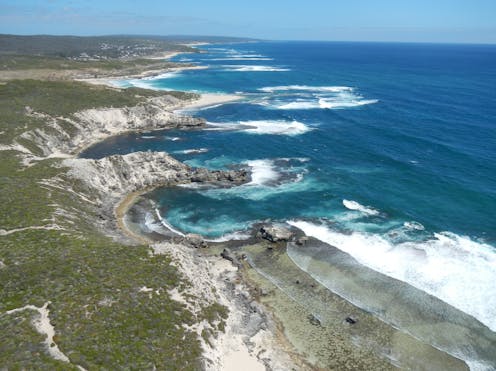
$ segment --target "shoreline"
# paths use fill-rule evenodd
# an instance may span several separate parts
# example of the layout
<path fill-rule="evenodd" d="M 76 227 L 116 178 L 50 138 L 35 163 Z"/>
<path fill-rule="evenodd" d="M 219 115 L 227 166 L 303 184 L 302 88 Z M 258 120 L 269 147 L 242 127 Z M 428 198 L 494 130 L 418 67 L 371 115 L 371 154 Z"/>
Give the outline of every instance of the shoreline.
<path fill-rule="evenodd" d="M 172 237 L 160 242 L 150 239 L 129 227 L 125 219 L 128 212 L 142 195 L 158 187 L 168 185 L 155 181 L 150 182 L 142 189 L 143 183 L 139 183 L 134 187 L 121 188 L 121 196 L 107 203 L 108 216 L 112 212 L 109 229 L 112 234 L 120 234 L 131 240 L 148 246 L 155 251 L 166 251 L 179 263 L 178 267 L 189 282 L 208 282 L 208 287 L 215 287 L 217 292 L 222 293 L 221 303 L 229 308 L 229 316 L 232 324 L 225 327 L 226 331 L 218 334 L 218 339 L 203 344 L 204 356 L 216 359 L 216 369 L 235 370 L 235 364 L 251 364 L 251 369 L 260 369 L 264 363 L 254 349 L 262 347 L 269 353 L 275 353 L 269 358 L 276 362 L 276 370 L 279 364 L 305 365 L 309 370 L 318 366 L 307 366 L 307 352 L 302 352 L 300 347 L 295 347 L 294 338 L 289 336 L 285 331 L 286 322 L 281 319 L 278 308 L 258 300 L 252 289 L 256 290 L 260 283 L 249 279 L 248 275 L 256 271 L 251 264 L 243 263 L 240 267 L 238 258 L 231 262 L 220 256 L 219 248 L 232 246 L 228 242 L 211 245 L 208 252 L 197 252 L 189 242 L 187 237 Z M 199 99 L 167 106 L 165 110 L 195 108 L 231 102 L 243 98 L 233 94 L 201 94 Z M 240 313 L 249 312 L 256 301 L 257 305 L 257 325 L 249 327 L 240 326 L 240 320 L 232 321 Z M 137 129 L 124 127 L 113 131 L 111 136 L 119 135 L 124 132 L 135 131 Z M 230 281 L 237 281 L 238 290 L 234 294 L 231 286 L 223 280 L 230 275 Z M 214 293 L 204 294 L 204 300 L 217 302 L 221 300 Z M 133 172 L 143 177 L 147 171 L 133 165 Z M 232 355 L 236 359 L 231 368 L 224 365 Z M 254 246 L 254 240 L 241 242 L 244 247 Z M 183 269 L 193 261 L 196 269 Z M 92 145 L 108 138 L 94 138 Z M 264 336 L 255 340 L 253 335 L 264 332 Z M 237 339 L 226 348 L 224 343 Z M 146 125 L 138 130 L 149 130 Z M 358 355 L 351 358 L 360 362 Z M 282 289 L 280 297 L 287 295 Z M 239 335 L 239 331 L 245 331 L 244 335 Z M 167 129 L 162 127 L 153 130 Z M 112 233 L 112 227 L 117 229 Z M 267 333 L 266 328 L 272 329 Z M 309 318 L 306 314 L 302 318 Z M 289 362 L 288 357 L 293 358 Z M 288 344 L 291 349 L 287 349 Z"/>
<path fill-rule="evenodd" d="M 208 66 L 185 66 L 183 67 L 171 67 L 166 69 L 150 70 L 144 71 L 140 73 L 131 75 L 125 75 L 111 76 L 91 78 L 80 78 L 74 79 L 75 81 L 84 82 L 91 84 L 98 85 L 102 85 L 114 88 L 123 89 L 112 82 L 116 80 L 127 79 L 137 79 L 152 78 L 160 75 L 166 73 L 171 73 L 184 71 L 191 70 L 197 70 L 208 69 Z M 148 88 L 146 89 L 156 90 L 152 88 Z"/>
<path fill-rule="evenodd" d="M 183 242 L 185 238 L 172 232 L 173 237 L 165 237 L 160 240 L 154 240 L 130 228 L 125 220 L 126 214 L 139 200 L 142 195 L 153 189 L 153 187 L 128 194 L 114 207 L 118 228 L 126 235 L 149 246 L 157 254 L 167 252 L 188 281 L 214 288 L 213 293 L 208 294 L 208 300 L 213 300 L 227 307 L 229 311 L 225 329 L 207 342 L 202 341 L 205 356 L 215 364 L 205 369 L 209 370 L 237 371 L 241 363 L 247 369 L 256 371 L 288 369 L 314 370 L 303 357 L 297 354 L 284 334 L 283 324 L 273 316 L 270 308 L 258 301 L 253 292 L 257 288 L 244 276 L 246 267 L 240 266 L 219 255 L 227 243 L 215 243 L 199 251 Z M 177 301 L 184 301 L 182 297 L 177 297 Z"/>
<path fill-rule="evenodd" d="M 187 110 L 205 107 L 221 104 L 229 103 L 243 99 L 241 95 L 230 94 L 220 93 L 199 93 L 200 97 L 199 99 L 190 102 L 185 104 L 183 110 Z"/>
<path fill-rule="evenodd" d="M 272 317 L 267 317 L 267 309 L 259 308 L 253 315 L 258 316 L 256 328 L 251 325 L 239 330 L 240 313 L 251 313 L 255 298 L 248 294 L 249 290 L 248 283 L 242 279 L 241 274 L 236 266 L 217 254 L 206 258 L 207 262 L 203 268 L 208 274 L 199 274 L 192 270 L 182 272 L 189 282 L 210 281 L 209 285 L 223 293 L 222 303 L 229 308 L 229 317 L 225 332 L 218 333 L 217 338 L 203 344 L 204 354 L 210 360 L 214 359 L 217 367 L 208 369 L 236 371 L 238 364 L 249 365 L 252 370 L 280 369 L 282 364 L 284 369 L 291 369 L 296 363 L 305 364 L 299 358 L 295 361 L 293 352 L 285 352 L 281 351 L 288 343 L 283 334 L 279 329 L 281 325 L 274 323 Z M 117 231 L 136 243 L 146 245 L 156 252 L 167 245 L 167 251 L 175 261 L 182 261 L 184 266 L 185 255 L 194 260 L 198 258 L 193 250 L 185 252 L 183 250 L 191 248 L 172 238 L 167 242 L 156 241 L 129 228 L 125 220 L 127 212 L 136 204 L 141 196 L 164 184 L 156 184 L 126 194 L 118 199 L 112 209 Z M 167 108 L 170 112 L 193 109 L 232 102 L 242 99 L 240 95 L 216 93 L 201 93 L 198 99 L 182 102 Z M 79 154 L 89 147 L 109 138 L 124 134 L 128 132 L 167 130 L 168 128 L 161 127 L 155 128 L 144 127 L 139 129 L 130 129 L 118 130 L 103 138 L 98 138 L 90 143 L 77 149 L 72 157 L 77 159 Z M 204 68 L 199 66 L 169 69 L 158 71 L 147 71 L 139 75 L 139 79 L 173 71 Z M 111 79 L 106 78 L 80 80 L 89 83 L 115 87 Z M 241 295 L 226 287 L 225 272 L 231 275 L 233 282 L 238 282 L 237 289 L 242 291 Z M 206 299 L 216 301 L 216 297 L 212 296 Z M 271 355 L 267 358 L 261 357 L 262 352 L 264 356 Z M 245 321 L 247 325 L 254 320 Z M 121 76 L 118 78 L 128 78 L 128 76 Z M 208 344 L 213 343 L 214 347 Z"/>
<path fill-rule="evenodd" d="M 127 195 L 116 207 L 116 215 L 119 227 L 125 234 L 134 236 L 136 238 L 145 241 L 146 237 L 135 231 L 131 231 L 125 222 L 124 218 L 126 214 L 137 201 L 140 196 L 149 191 L 148 189 L 131 195 Z M 216 94 L 209 93 L 201 95 L 200 99 L 184 104 L 184 110 L 213 105 L 218 104 L 226 103 L 238 100 L 242 98 L 241 96 L 222 94 Z M 271 335 L 278 338 L 277 344 L 282 347 L 286 344 L 293 345 L 284 332 L 284 323 L 276 314 L 277 308 L 271 307 L 270 302 L 259 301 L 265 310 L 271 317 L 272 321 L 277 323 L 278 330 Z M 249 287 L 256 287 L 258 283 L 248 278 L 245 272 L 241 272 L 241 279 L 243 283 Z M 298 358 L 299 363 L 303 363 L 312 370 L 313 367 L 306 364 L 306 359 L 301 353 L 289 352 L 294 357 Z M 229 241 L 224 244 L 219 244 L 229 246 Z M 251 298 L 256 300 L 252 294 Z M 153 241 L 156 244 L 161 242 Z M 247 241 L 246 244 L 251 245 Z"/>

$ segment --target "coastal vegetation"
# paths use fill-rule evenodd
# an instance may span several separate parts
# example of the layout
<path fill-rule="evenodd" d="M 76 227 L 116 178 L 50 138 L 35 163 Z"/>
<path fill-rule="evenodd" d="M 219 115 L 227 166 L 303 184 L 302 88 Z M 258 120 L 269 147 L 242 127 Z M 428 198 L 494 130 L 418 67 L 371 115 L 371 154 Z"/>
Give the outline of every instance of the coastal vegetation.
<path fill-rule="evenodd" d="M 201 364 L 201 341 L 191 326 L 204 320 L 221 329 L 227 308 L 219 304 L 206 305 L 204 311 L 194 312 L 183 303 L 173 299 L 168 291 L 185 289 L 191 285 L 172 263 L 168 254 L 153 254 L 148 246 L 134 243 L 128 239 L 117 240 L 106 236 L 98 226 L 101 216 L 91 203 L 95 201 L 81 182 L 68 176 L 61 158 L 42 157 L 26 166 L 21 157 L 23 149 L 42 156 L 37 145 L 22 137 L 23 133 L 39 130 L 49 133 L 52 129 L 47 126 L 47 117 L 55 117 L 67 133 L 71 133 L 74 114 L 86 109 L 136 106 L 152 98 L 171 95 L 176 99 L 191 100 L 193 95 L 176 92 L 158 92 L 134 88 L 123 90 L 50 77 L 45 70 L 50 69 L 59 71 L 65 68 L 83 71 L 89 66 L 102 70 L 124 71 L 128 66 L 150 67 L 151 61 L 143 59 L 125 60 L 78 61 L 59 56 L 55 47 L 49 50 L 48 43 L 38 46 L 45 56 L 3 54 L 0 59 L 0 139 L 0 322 L 2 332 L 0 344 L 0 364 L 2 369 L 156 369 L 198 369 Z M 38 79 L 15 79 L 7 73 L 16 71 L 20 77 L 27 68 L 39 70 Z M 17 45 L 16 53 L 28 51 L 28 46 Z M 1 44 L 5 50 L 5 36 Z"/>

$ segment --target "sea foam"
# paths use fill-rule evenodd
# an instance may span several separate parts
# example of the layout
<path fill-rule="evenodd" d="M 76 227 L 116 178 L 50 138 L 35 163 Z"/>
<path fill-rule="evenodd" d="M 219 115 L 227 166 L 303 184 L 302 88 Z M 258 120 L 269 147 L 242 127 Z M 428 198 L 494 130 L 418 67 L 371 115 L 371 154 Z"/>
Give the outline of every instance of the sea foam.
<path fill-rule="evenodd" d="M 230 130 L 241 131 L 249 134 L 286 135 L 292 136 L 303 134 L 313 129 L 303 123 L 298 121 L 267 120 L 262 120 L 256 121 L 241 121 L 234 123 L 208 123 L 211 129 L 218 130 Z"/>
<path fill-rule="evenodd" d="M 273 161 L 269 160 L 254 160 L 246 162 L 251 170 L 251 181 L 245 185 L 263 185 L 274 181 L 278 179 L 279 175 L 275 169 Z"/>
<path fill-rule="evenodd" d="M 289 68 L 279 67 L 264 65 L 225 65 L 221 67 L 224 68 L 224 71 L 241 72 L 286 72 L 291 70 Z"/>
<path fill-rule="evenodd" d="M 200 148 L 198 149 L 189 149 L 176 151 L 173 153 L 182 154 L 197 154 L 206 153 L 209 151 L 208 148 Z"/>
<path fill-rule="evenodd" d="M 460 236 L 449 232 L 435 233 L 429 240 L 394 244 L 382 235 L 363 232 L 355 232 L 348 234 L 338 232 L 325 225 L 320 225 L 304 221 L 290 221 L 289 224 L 302 230 L 307 234 L 333 246 L 351 255 L 360 263 L 381 273 L 407 283 L 440 299 L 458 309 L 476 318 L 492 330 L 496 331 L 496 268 L 496 252 L 492 246 L 474 241 L 467 237 Z"/>
<path fill-rule="evenodd" d="M 273 93 L 271 92 L 286 91 L 299 91 L 320 92 L 331 92 L 336 93 L 346 91 L 352 91 L 353 89 L 352 87 L 340 86 L 318 86 L 296 85 L 288 85 L 286 86 L 281 86 L 265 87 L 258 89 L 259 91 Z"/>
<path fill-rule="evenodd" d="M 370 207 L 364 206 L 359 203 L 355 201 L 349 200 L 343 200 L 342 202 L 345 207 L 350 210 L 358 211 L 364 214 L 371 215 L 379 215 L 378 211 Z"/>
<path fill-rule="evenodd" d="M 377 103 L 378 99 L 364 99 L 353 87 L 341 86 L 318 86 L 296 85 L 288 85 L 284 86 L 271 86 L 258 89 L 259 91 L 270 94 L 260 104 L 274 109 L 291 110 L 324 109 L 340 109 L 356 107 Z"/>

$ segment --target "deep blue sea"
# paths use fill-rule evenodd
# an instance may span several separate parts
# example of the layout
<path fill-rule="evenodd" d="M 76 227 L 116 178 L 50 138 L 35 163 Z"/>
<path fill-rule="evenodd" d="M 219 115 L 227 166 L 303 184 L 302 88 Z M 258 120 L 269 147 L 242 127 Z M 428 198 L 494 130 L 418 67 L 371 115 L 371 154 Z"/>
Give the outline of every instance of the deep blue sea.
<path fill-rule="evenodd" d="M 428 293 L 473 316 L 495 331 L 496 321 L 496 46 L 466 45 L 296 42 L 261 42 L 257 43 L 202 46 L 205 53 L 179 55 L 173 60 L 200 64 L 209 68 L 170 73 L 149 79 L 118 81 L 118 85 L 166 89 L 239 94 L 243 97 L 237 102 L 187 112 L 207 119 L 209 124 L 204 131 L 173 131 L 123 135 L 92 148 L 84 155 L 92 157 L 143 150 L 165 151 L 190 165 L 219 169 L 242 165 L 252 170 L 252 182 L 230 189 L 173 188 L 156 190 L 150 196 L 158 202 L 160 215 L 174 228 L 183 232 L 199 233 L 208 238 L 230 237 L 239 238 L 254 223 L 267 219 L 289 223 L 353 256 L 358 262 L 388 276 L 398 279 Z M 293 255 L 296 264 L 304 267 L 297 255 Z"/>

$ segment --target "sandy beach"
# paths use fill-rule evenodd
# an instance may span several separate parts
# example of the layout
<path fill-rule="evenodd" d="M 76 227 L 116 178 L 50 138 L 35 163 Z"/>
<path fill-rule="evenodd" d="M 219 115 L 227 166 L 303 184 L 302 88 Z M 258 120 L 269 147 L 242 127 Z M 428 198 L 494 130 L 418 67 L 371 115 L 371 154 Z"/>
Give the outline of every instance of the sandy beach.
<path fill-rule="evenodd" d="M 199 99 L 185 104 L 184 107 L 186 109 L 205 107 L 233 102 L 242 99 L 242 97 L 238 95 L 231 94 L 209 93 L 202 93 Z"/>

